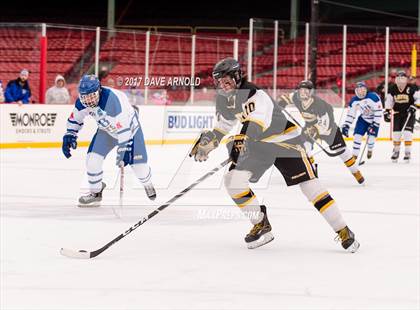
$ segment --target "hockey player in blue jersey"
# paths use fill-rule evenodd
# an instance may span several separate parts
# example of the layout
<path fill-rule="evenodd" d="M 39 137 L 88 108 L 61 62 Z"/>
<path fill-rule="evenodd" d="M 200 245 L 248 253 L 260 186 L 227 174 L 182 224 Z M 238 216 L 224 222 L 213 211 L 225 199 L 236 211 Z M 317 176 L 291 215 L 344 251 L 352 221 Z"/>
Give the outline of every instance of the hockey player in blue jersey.
<path fill-rule="evenodd" d="M 365 82 L 357 82 L 355 90 L 355 96 L 350 100 L 348 113 L 344 124 L 342 127 L 342 132 L 347 138 L 349 135 L 349 129 L 356 117 L 357 112 L 360 111 L 360 114 L 357 119 L 354 131 L 353 154 L 356 158 L 359 154 L 363 136 L 367 133 L 367 142 L 368 150 L 367 157 L 369 160 L 372 156 L 375 140 L 378 134 L 380 123 L 382 116 L 382 104 L 379 95 L 374 92 L 369 92 Z"/>
<path fill-rule="evenodd" d="M 102 181 L 103 172 L 102 168 L 104 159 L 113 148 L 117 145 L 117 152 L 116 165 L 120 167 L 130 165 L 136 176 L 144 186 L 147 196 L 153 201 L 157 196 L 151 180 L 151 169 L 147 162 L 147 154 L 144 139 L 137 112 L 130 104 L 125 94 L 118 90 L 101 86 L 100 82 L 95 75 L 84 75 L 80 81 L 79 88 L 79 97 L 76 101 L 74 109 L 67 122 L 67 130 L 63 138 L 62 151 L 67 158 L 71 157 L 70 149 L 77 149 L 77 134 L 82 127 L 84 118 L 88 115 L 93 116 L 99 128 L 93 137 L 88 150 L 86 165 L 90 193 L 79 198 L 79 207 L 85 207 L 98 206 L 102 198 L 102 192 L 106 185 Z"/>

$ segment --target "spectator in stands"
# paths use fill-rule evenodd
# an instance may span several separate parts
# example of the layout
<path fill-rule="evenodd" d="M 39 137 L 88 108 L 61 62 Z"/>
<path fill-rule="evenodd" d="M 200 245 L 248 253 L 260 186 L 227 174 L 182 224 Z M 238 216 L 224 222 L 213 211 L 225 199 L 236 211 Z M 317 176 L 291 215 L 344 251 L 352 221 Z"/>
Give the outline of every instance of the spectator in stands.
<path fill-rule="evenodd" d="M 55 79 L 55 85 L 48 89 L 46 93 L 46 104 L 70 104 L 70 95 L 68 90 L 65 86 L 65 80 L 63 76 L 61 75 L 57 75 Z"/>
<path fill-rule="evenodd" d="M 23 69 L 20 73 L 20 76 L 16 80 L 12 80 L 8 82 L 5 92 L 5 103 L 11 103 L 26 104 L 30 102 L 31 92 L 28 80 L 29 75 L 29 71 L 27 69 Z"/>
<path fill-rule="evenodd" d="M 0 103 L 3 103 L 5 101 L 4 94 L 2 86 L 2 82 L 0 79 Z"/>
<path fill-rule="evenodd" d="M 114 79 L 110 78 L 107 80 L 106 86 L 113 88 L 115 88 L 115 83 Z"/>

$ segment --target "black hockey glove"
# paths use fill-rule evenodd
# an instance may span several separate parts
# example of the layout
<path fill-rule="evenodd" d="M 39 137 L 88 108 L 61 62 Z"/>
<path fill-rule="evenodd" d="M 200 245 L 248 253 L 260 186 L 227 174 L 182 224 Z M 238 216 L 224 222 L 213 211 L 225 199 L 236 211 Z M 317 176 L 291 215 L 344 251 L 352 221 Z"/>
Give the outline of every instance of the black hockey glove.
<path fill-rule="evenodd" d="M 411 104 L 407 110 L 407 112 L 412 114 L 412 115 L 416 113 L 417 109 L 415 106 L 412 105 Z"/>
<path fill-rule="evenodd" d="M 231 159 L 234 164 L 237 164 L 239 157 L 243 158 L 248 155 L 248 147 L 247 136 L 243 134 L 239 134 L 237 135 L 231 136 L 228 141 L 226 147 L 227 145 L 228 152 Z"/>
<path fill-rule="evenodd" d="M 383 114 L 384 118 L 384 121 L 387 122 L 391 122 L 391 111 L 390 109 L 386 109 Z"/>
<path fill-rule="evenodd" d="M 316 140 L 319 138 L 319 132 L 316 126 L 310 126 L 305 128 L 304 129 L 304 133 L 306 134 L 313 139 Z"/>

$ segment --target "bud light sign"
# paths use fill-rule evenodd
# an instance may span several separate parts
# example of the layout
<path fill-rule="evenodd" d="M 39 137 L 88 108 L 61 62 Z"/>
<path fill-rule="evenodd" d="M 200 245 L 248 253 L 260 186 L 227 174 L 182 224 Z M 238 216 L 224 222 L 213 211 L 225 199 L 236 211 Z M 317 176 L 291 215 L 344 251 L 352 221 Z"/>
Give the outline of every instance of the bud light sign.
<path fill-rule="evenodd" d="M 214 125 L 214 112 L 193 112 L 177 111 L 167 112 L 167 132 L 199 132 L 204 129 L 212 129 Z"/>

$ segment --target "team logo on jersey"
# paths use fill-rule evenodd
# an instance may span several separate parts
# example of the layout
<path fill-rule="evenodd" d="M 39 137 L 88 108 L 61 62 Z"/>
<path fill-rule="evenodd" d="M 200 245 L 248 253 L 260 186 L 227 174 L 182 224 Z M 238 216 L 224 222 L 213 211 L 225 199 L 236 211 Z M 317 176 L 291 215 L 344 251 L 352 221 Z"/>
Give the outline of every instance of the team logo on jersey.
<path fill-rule="evenodd" d="M 13 127 L 20 126 L 29 127 L 27 126 L 49 127 L 54 126 L 57 114 L 58 113 L 22 113 L 24 114 L 18 113 L 9 113 L 11 121 Z"/>
<path fill-rule="evenodd" d="M 396 103 L 408 103 L 409 101 L 409 96 L 405 94 L 399 94 L 394 97 L 395 104 Z"/>

